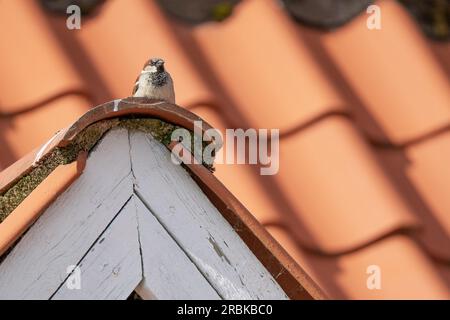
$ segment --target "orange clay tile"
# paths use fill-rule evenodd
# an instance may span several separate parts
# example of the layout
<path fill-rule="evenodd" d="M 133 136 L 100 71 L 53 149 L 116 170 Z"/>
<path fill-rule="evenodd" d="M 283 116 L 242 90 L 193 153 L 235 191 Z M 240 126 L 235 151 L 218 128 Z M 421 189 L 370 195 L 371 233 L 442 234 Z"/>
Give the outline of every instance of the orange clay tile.
<path fill-rule="evenodd" d="M 267 176 L 260 176 L 258 169 L 253 166 L 245 164 L 215 164 L 215 175 L 233 194 L 238 195 L 241 203 L 262 223 L 282 223 L 284 218 L 279 203 L 273 200 L 274 194 L 274 190 L 270 191 L 270 186 L 273 179 Z M 224 135 L 226 129 L 229 128 L 219 115 L 214 109 L 207 107 L 197 107 L 190 110 L 210 123 L 214 128 L 218 130 Z M 226 140 L 216 159 L 220 156 L 226 148 Z"/>
<path fill-rule="evenodd" d="M 40 147 L 33 150 L 26 155 L 10 165 L 5 168 L 1 167 L 0 180 L 0 194 L 3 194 L 11 185 L 17 181 L 17 179 L 25 173 L 29 172 L 31 165 L 34 161 L 40 149 Z M 0 159 L 9 159 L 4 156 Z"/>
<path fill-rule="evenodd" d="M 336 116 L 325 119 L 294 136 L 283 139 L 280 144 L 280 173 L 276 176 L 281 192 L 285 195 L 287 204 L 291 207 L 298 220 L 298 225 L 289 224 L 292 230 L 307 247 L 329 253 L 337 253 L 356 248 L 396 230 L 417 226 L 417 220 L 408 205 L 393 186 L 369 147 L 347 118 Z"/>
<path fill-rule="evenodd" d="M 430 190 L 430 186 L 421 182 L 413 178 L 413 175 L 417 175 L 420 164 L 405 152 L 399 149 L 395 150 L 391 149 L 379 149 L 377 152 L 390 179 L 406 202 L 412 207 L 414 212 L 421 223 L 421 227 L 410 234 L 415 238 L 424 246 L 430 255 L 440 260 L 450 261 L 449 251 L 450 241 L 448 235 L 448 218 L 442 212 L 442 205 L 446 203 L 446 198 L 442 197 L 443 192 L 436 188 L 436 194 L 433 193 L 434 198 L 438 197 L 441 201 L 439 204 L 440 208 L 434 208 L 421 191 L 424 187 Z M 443 171 L 443 179 L 447 179 L 447 175 Z M 418 176 L 427 177 L 423 173 Z"/>
<path fill-rule="evenodd" d="M 67 126 L 73 122 L 89 109 L 91 106 L 90 102 L 83 96 L 75 95 L 67 95 L 52 102 L 48 103 L 43 107 L 31 110 L 25 113 L 13 116 L 0 118 L 0 133 L 1 131 L 0 141 L 3 150 L 8 150 L 9 158 L 2 156 L 2 165 L 7 166 L 13 162 L 11 160 L 23 157 L 29 151 L 42 144 L 55 134 L 61 127 Z"/>
<path fill-rule="evenodd" d="M 101 9 L 101 13 L 86 22 L 81 30 L 75 33 L 64 28 L 65 18 L 53 19 L 60 36 L 75 40 L 82 49 L 87 59 L 96 71 L 103 84 L 111 94 L 113 98 L 125 97 L 130 95 L 137 76 L 142 69 L 144 63 L 151 57 L 163 57 L 168 63 L 168 68 L 174 80 L 175 86 L 177 103 L 186 106 L 207 103 L 215 99 L 204 80 L 203 76 L 185 50 L 189 44 L 183 45 L 173 32 L 172 27 L 165 19 L 154 1 L 134 0 L 132 4 L 127 0 L 115 0 L 106 2 Z"/>
<path fill-rule="evenodd" d="M 281 227 L 268 226 L 268 230 L 274 237 L 294 258 L 331 298 L 338 299 L 450 299 L 450 292 L 435 264 L 430 261 L 417 244 L 406 235 L 396 235 L 385 238 L 366 247 L 337 257 L 330 257 L 309 253 L 301 249 L 289 233 Z M 381 272 L 381 290 L 368 289 L 367 280 L 370 275 L 366 272 L 369 266 L 377 266 Z"/>
<path fill-rule="evenodd" d="M 6 251 L 39 216 L 55 199 L 71 185 L 74 180 L 80 176 L 85 166 L 87 153 L 81 153 L 76 161 L 70 164 L 57 167 L 17 208 L 12 212 L 8 216 L 0 225 L 0 256 Z"/>
<path fill-rule="evenodd" d="M 72 65 L 70 59 L 61 47 L 49 28 L 46 18 L 37 1 L 25 0 L 23 1 L 1 1 L 0 6 L 0 36 L 2 40 L 0 44 L 0 70 L 4 76 L 0 76 L 0 114 L 8 114 L 39 106 L 50 99 L 60 96 L 65 93 L 86 93 L 82 80 L 76 72 L 76 67 Z"/>
<path fill-rule="evenodd" d="M 298 37 L 295 24 L 279 7 L 274 0 L 249 0 L 240 4 L 230 18 L 221 23 L 212 23 L 199 26 L 193 29 L 192 33 L 200 49 L 222 86 L 236 104 L 239 114 L 249 120 L 249 127 L 278 128 L 284 131 L 292 130 L 317 117 L 330 112 L 345 112 L 346 102 L 328 78 L 327 71 L 322 69 L 321 62 L 317 60 L 307 42 Z"/>
<path fill-rule="evenodd" d="M 450 267 L 448 263 L 436 263 L 436 266 L 439 270 L 447 286 L 450 287 Z"/>
<path fill-rule="evenodd" d="M 430 43 L 430 46 L 444 70 L 446 71 L 447 75 L 447 76 L 450 80 L 450 42 L 437 42 L 435 43 Z"/>
<path fill-rule="evenodd" d="M 429 251 L 437 255 L 437 257 L 450 262 L 450 200 L 449 196 L 450 184 L 450 130 L 443 134 L 436 136 L 431 139 L 410 147 L 405 152 L 410 163 L 405 169 L 407 175 L 422 200 L 429 211 L 428 215 L 424 216 L 422 220 L 424 227 L 423 233 L 420 236 L 427 246 Z"/>
<path fill-rule="evenodd" d="M 381 7 L 382 17 L 382 30 L 369 30 L 366 25 L 368 15 L 364 13 L 347 25 L 333 32 L 325 34 L 322 39 L 324 47 L 329 55 L 334 61 L 336 66 L 360 100 L 379 128 L 378 132 L 373 133 L 374 138 L 396 144 L 404 144 L 436 130 L 450 125 L 450 83 L 442 68 L 435 58 L 421 32 L 401 5 L 395 1 L 385 0 L 376 2 Z"/>

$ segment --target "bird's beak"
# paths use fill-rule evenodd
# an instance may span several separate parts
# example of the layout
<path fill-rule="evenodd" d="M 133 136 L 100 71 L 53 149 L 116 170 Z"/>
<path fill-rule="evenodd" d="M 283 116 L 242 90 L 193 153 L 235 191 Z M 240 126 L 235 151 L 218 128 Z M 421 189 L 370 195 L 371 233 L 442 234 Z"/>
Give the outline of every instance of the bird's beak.
<path fill-rule="evenodd" d="M 156 62 L 156 64 L 155 65 L 158 71 L 160 72 L 164 71 L 164 60 L 160 59 Z"/>

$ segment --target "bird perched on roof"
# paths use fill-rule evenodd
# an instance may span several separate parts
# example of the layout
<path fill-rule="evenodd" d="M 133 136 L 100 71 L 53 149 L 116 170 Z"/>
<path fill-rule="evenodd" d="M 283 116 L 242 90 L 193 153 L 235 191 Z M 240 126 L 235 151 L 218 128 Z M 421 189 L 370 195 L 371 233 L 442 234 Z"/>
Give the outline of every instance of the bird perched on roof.
<path fill-rule="evenodd" d="M 141 97 L 164 100 L 170 103 L 175 103 L 175 96 L 173 82 L 171 77 L 164 67 L 164 60 L 157 58 L 152 58 L 144 65 L 143 69 L 137 79 L 133 91 L 133 97 Z"/>

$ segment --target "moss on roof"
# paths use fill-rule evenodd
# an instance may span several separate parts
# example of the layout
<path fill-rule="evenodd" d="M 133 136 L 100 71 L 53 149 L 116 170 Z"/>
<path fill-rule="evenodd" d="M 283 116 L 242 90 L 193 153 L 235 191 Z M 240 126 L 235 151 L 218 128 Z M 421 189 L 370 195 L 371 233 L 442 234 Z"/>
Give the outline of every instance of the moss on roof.
<path fill-rule="evenodd" d="M 76 160 L 81 151 L 90 152 L 107 131 L 115 127 L 122 127 L 131 130 L 136 130 L 145 132 L 150 134 L 157 140 L 167 146 L 171 141 L 171 135 L 173 131 L 179 127 L 154 118 L 125 118 L 121 119 L 103 120 L 91 125 L 78 134 L 70 144 L 65 147 L 56 147 L 50 153 L 43 157 L 31 171 L 23 176 L 11 187 L 7 191 L 0 195 L 0 223 L 53 171 L 60 165 L 65 165 L 71 163 Z M 190 135 L 194 138 L 192 131 Z"/>

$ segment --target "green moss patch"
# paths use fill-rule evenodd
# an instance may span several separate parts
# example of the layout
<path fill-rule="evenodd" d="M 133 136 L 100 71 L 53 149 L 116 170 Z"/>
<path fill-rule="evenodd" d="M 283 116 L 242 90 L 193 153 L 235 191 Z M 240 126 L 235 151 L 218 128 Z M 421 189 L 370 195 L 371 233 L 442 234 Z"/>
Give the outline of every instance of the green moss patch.
<path fill-rule="evenodd" d="M 154 138 L 165 145 L 168 145 L 171 141 L 171 135 L 173 131 L 179 127 L 165 122 L 158 119 L 148 118 L 141 118 L 137 119 L 122 119 L 120 122 L 120 126 L 129 130 L 135 130 L 140 131 L 151 134 Z"/>

